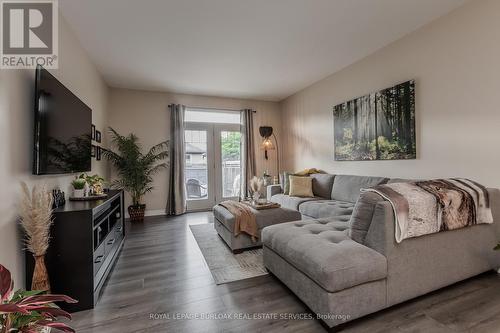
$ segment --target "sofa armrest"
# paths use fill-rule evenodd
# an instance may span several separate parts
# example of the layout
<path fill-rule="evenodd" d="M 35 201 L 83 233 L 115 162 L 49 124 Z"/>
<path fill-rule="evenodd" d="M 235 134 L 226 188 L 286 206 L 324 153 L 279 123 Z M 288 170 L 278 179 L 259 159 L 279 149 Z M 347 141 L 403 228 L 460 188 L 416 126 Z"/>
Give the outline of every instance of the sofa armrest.
<path fill-rule="evenodd" d="M 395 220 L 393 208 L 388 201 L 380 201 L 375 206 L 375 207 L 371 223 L 366 236 L 364 244 L 367 246 L 388 257 L 396 246 L 395 233 Z"/>
<path fill-rule="evenodd" d="M 281 185 L 270 185 L 268 186 L 267 187 L 267 198 L 268 200 L 273 196 L 277 194 L 283 193 L 282 192 Z"/>

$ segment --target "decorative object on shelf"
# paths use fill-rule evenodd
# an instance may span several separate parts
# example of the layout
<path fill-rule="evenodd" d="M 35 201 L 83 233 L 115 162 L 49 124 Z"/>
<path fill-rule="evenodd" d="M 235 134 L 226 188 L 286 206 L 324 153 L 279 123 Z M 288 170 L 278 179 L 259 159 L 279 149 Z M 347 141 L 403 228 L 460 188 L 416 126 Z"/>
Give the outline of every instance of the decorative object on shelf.
<path fill-rule="evenodd" d="M 250 188 L 252 192 L 252 199 L 254 203 L 258 203 L 258 201 L 261 195 L 261 191 L 263 187 L 264 183 L 264 180 L 254 176 L 250 181 Z"/>
<path fill-rule="evenodd" d="M 85 173 L 81 173 L 78 177 L 79 182 L 85 181 L 84 192 L 83 196 L 79 196 L 75 195 L 69 199 L 72 201 L 88 201 L 102 199 L 107 197 L 107 194 L 104 193 L 104 178 L 103 178 L 97 174 L 91 175 Z"/>
<path fill-rule="evenodd" d="M 264 150 L 264 155 L 266 160 L 268 160 L 268 150 L 275 150 L 276 148 L 277 170 L 277 174 L 279 174 L 280 170 L 280 165 L 279 150 L 277 138 L 273 132 L 273 127 L 269 126 L 262 126 L 260 127 L 259 128 L 259 132 L 263 140 L 263 141 L 260 148 Z M 275 148 L 271 139 L 270 140 L 271 136 L 273 137 L 276 145 L 276 147 Z"/>
<path fill-rule="evenodd" d="M 57 306 L 55 302 L 77 303 L 77 301 L 65 295 L 56 295 L 44 294 L 44 290 L 37 290 L 27 291 L 20 289 L 14 292 L 13 289 L 14 283 L 12 279 L 10 271 L 0 264 L 0 332 L 4 333 L 11 332 L 46 332 L 53 328 L 65 332 L 75 332 L 75 330 L 61 322 L 57 321 L 57 317 L 65 317 L 71 320 L 71 315 Z"/>
<path fill-rule="evenodd" d="M 58 207 L 60 207 L 64 205 L 66 201 L 65 198 L 65 193 L 59 189 L 55 189 L 53 190 L 52 191 L 52 195 L 53 201 L 52 208 L 54 209 Z"/>
<path fill-rule="evenodd" d="M 415 82 L 411 80 L 380 91 L 339 104 L 333 108 L 334 122 L 334 130 L 335 160 L 340 161 L 367 160 L 383 160 L 416 159 L 415 110 Z"/>
<path fill-rule="evenodd" d="M 89 186 L 90 191 L 88 195 L 100 195 L 104 194 L 103 188 L 104 186 L 104 178 L 98 175 L 99 174 L 89 175 L 84 173 L 80 175 L 80 178 L 83 178 Z"/>
<path fill-rule="evenodd" d="M 95 142 L 96 136 L 96 128 L 94 124 L 92 124 L 91 127 L 91 140 L 94 140 Z"/>
<path fill-rule="evenodd" d="M 98 130 L 96 130 L 95 133 L 95 140 L 97 143 L 101 143 L 101 132 Z"/>
<path fill-rule="evenodd" d="M 159 143 L 150 148 L 148 152 L 144 154 L 141 151 L 137 136 L 131 133 L 127 136 L 122 136 L 110 127 L 111 143 L 117 148 L 117 152 L 107 149 L 103 149 L 104 156 L 111 162 L 118 172 L 118 178 L 111 183 L 113 187 L 123 189 L 131 195 L 133 204 L 128 207 L 131 222 L 143 222 L 146 206 L 141 202 L 144 195 L 153 189 L 153 175 L 166 168 L 167 164 L 161 161 L 168 157 L 169 141 L 164 141 Z"/>
<path fill-rule="evenodd" d="M 96 154 L 97 146 L 93 145 L 91 147 L 91 157 L 96 157 Z"/>
<path fill-rule="evenodd" d="M 22 198 L 20 206 L 20 221 L 25 233 L 25 240 L 26 248 L 33 256 L 35 260 L 31 289 L 36 290 L 50 291 L 50 284 L 45 262 L 45 255 L 49 245 L 50 231 L 50 227 L 52 223 L 52 195 L 46 189 L 45 185 L 34 185 L 31 192 L 26 183 L 22 181 L 21 185 L 22 189 Z"/>
<path fill-rule="evenodd" d="M 76 179 L 72 181 L 73 191 L 73 197 L 76 198 L 81 198 L 85 196 L 85 190 L 86 180 L 82 178 L 76 178 Z"/>

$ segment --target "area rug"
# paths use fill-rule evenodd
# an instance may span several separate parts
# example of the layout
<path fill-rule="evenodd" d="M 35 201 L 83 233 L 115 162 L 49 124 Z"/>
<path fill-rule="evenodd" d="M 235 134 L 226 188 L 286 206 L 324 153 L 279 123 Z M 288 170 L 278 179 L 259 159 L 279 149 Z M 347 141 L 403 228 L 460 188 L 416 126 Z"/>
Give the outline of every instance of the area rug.
<path fill-rule="evenodd" d="M 255 277 L 268 274 L 263 263 L 263 252 L 261 248 L 258 249 L 245 251 L 240 254 L 233 254 L 217 233 L 212 222 L 208 224 L 190 225 L 190 228 L 195 238 L 215 281 L 217 285 L 226 283 Z"/>

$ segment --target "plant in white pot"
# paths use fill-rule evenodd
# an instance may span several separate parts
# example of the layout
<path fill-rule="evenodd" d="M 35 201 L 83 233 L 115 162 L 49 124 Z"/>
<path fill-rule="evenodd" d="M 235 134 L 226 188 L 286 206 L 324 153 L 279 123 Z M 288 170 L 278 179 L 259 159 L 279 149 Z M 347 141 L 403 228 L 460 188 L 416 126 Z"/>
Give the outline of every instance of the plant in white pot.
<path fill-rule="evenodd" d="M 76 179 L 72 181 L 73 191 L 73 197 L 78 198 L 84 197 L 85 192 L 86 180 L 81 178 L 76 178 Z"/>
<path fill-rule="evenodd" d="M 153 189 L 153 176 L 160 171 L 166 168 L 167 164 L 162 161 L 168 157 L 168 141 L 161 142 L 151 147 L 147 153 L 143 154 L 137 136 L 132 133 L 126 136 L 122 136 L 110 127 L 111 143 L 117 150 L 104 149 L 102 153 L 113 165 L 118 173 L 118 179 L 112 181 L 111 186 L 115 188 L 121 188 L 128 192 L 132 198 L 132 204 L 128 208 L 131 221 L 138 222 L 143 222 L 146 205 L 142 203 L 143 196 Z"/>

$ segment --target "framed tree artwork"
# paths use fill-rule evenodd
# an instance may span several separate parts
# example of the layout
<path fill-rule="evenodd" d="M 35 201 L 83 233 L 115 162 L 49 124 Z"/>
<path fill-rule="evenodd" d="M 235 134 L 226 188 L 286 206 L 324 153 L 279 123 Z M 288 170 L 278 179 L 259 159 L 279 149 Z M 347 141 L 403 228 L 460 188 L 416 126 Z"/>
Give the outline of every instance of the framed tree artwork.
<path fill-rule="evenodd" d="M 411 80 L 380 91 L 339 104 L 333 108 L 334 120 L 334 134 L 335 160 L 340 161 L 416 159 L 415 109 L 415 82 Z"/>

